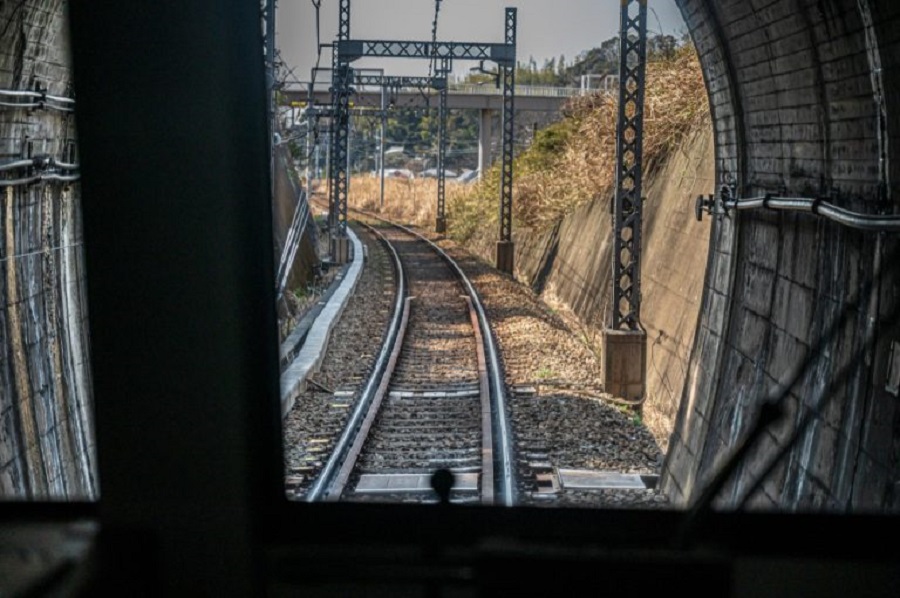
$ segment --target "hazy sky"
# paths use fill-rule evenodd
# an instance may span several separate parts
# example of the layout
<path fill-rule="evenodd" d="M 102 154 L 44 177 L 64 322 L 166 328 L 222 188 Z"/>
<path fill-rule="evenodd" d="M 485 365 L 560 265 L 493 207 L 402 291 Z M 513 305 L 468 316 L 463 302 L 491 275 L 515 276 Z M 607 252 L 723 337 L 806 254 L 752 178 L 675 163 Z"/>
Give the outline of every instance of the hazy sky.
<path fill-rule="evenodd" d="M 569 63 L 582 51 L 595 47 L 618 32 L 620 0 L 442 0 L 437 39 L 445 41 L 502 42 L 504 34 L 504 9 L 508 6 L 518 7 L 517 60 L 526 61 L 531 55 L 542 66 L 545 59 L 564 55 Z M 430 40 L 435 6 L 434 0 L 351 0 L 351 39 L 375 39 Z M 316 56 L 316 37 L 315 14 L 311 0 L 277 0 L 277 42 L 284 60 L 301 80 L 308 81 Z M 650 10 L 648 28 L 653 32 L 661 31 L 679 36 L 686 29 L 673 0 L 649 0 Z M 359 60 L 353 66 L 384 68 L 387 74 L 424 75 L 428 73 L 428 61 L 392 58 Z M 320 35 L 322 43 L 330 43 L 336 35 L 338 0 L 322 0 L 320 12 Z M 454 65 L 454 73 L 466 72 L 476 62 L 460 61 Z M 330 67 L 330 54 L 323 54 L 321 66 Z"/>

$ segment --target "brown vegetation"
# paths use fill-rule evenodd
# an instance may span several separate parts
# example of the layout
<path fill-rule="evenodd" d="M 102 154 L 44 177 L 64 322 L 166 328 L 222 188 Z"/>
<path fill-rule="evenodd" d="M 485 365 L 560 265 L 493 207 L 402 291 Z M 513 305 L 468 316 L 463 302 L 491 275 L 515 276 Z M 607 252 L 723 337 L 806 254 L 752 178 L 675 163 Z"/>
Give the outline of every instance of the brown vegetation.
<path fill-rule="evenodd" d="M 609 95 L 596 94 L 573 98 L 565 108 L 563 120 L 539 132 L 532 147 L 517 158 L 515 165 L 514 206 L 514 227 L 544 230 L 581 205 L 596 197 L 612 196 L 615 180 L 615 141 L 618 98 Z M 659 58 L 648 63 L 644 129 L 645 174 L 659 165 L 689 131 L 709 119 L 706 91 L 695 49 L 688 44 L 667 58 Z M 493 248 L 498 221 L 499 169 L 494 167 L 479 184 L 462 185 L 447 181 L 448 235 L 487 256 Z M 351 182 L 350 205 L 382 212 L 400 220 L 424 226 L 433 226 L 435 216 L 436 180 L 386 180 L 384 209 L 379 204 L 379 180 L 371 177 L 356 177 Z"/>

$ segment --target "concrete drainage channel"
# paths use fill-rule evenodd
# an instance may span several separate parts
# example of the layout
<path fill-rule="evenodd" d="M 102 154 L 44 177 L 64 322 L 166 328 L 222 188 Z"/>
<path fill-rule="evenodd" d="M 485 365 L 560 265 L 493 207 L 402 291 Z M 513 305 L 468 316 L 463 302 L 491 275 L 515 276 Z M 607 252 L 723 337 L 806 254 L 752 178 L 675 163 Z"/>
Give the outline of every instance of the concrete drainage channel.
<path fill-rule="evenodd" d="M 307 321 L 308 329 L 304 332 L 301 328 L 303 321 L 281 346 L 282 359 L 291 354 L 295 354 L 290 364 L 282 373 L 280 381 L 281 391 L 282 416 L 286 416 L 293 406 L 296 399 L 305 389 L 307 379 L 319 366 L 324 356 L 331 333 L 359 280 L 363 268 L 364 254 L 360 240 L 352 230 L 348 229 L 353 251 L 353 259 L 336 288 L 328 291 L 329 297 L 312 322 Z M 302 346 L 296 349 L 302 341 Z"/>

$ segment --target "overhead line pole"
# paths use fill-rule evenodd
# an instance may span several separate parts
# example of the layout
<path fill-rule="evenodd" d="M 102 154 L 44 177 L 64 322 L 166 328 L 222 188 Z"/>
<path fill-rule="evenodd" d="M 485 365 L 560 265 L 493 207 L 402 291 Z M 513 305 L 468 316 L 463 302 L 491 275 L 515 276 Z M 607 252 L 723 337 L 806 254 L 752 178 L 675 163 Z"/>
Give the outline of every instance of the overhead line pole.
<path fill-rule="evenodd" d="M 326 159 L 326 165 L 328 181 L 327 187 L 328 197 L 328 225 L 330 244 L 336 236 L 337 224 L 337 206 L 333 190 L 335 186 L 334 156 L 338 83 L 338 49 L 332 45 L 331 90 L 331 103 L 329 119 L 328 144 L 328 151 Z M 330 256 L 333 249 L 330 245 Z"/>
<path fill-rule="evenodd" d="M 514 273 L 514 245 L 511 237 L 512 219 L 513 171 L 515 133 L 515 105 L 514 101 L 515 75 L 515 57 L 517 18 L 517 8 L 507 8 L 505 12 L 505 44 L 513 49 L 513 55 L 509 61 L 500 65 L 500 73 L 502 80 L 503 100 L 502 123 L 502 150 L 499 223 L 500 227 L 496 255 L 496 265 L 497 269 L 510 275 Z"/>
<path fill-rule="evenodd" d="M 385 180 L 385 141 L 387 125 L 387 118 L 386 114 L 387 108 L 387 95 L 385 86 L 381 85 L 381 90 L 380 141 L 379 151 L 380 179 L 380 206 L 384 208 Z"/>
<path fill-rule="evenodd" d="M 334 220 L 331 235 L 331 260 L 341 265 L 349 260 L 349 244 L 347 236 L 347 204 L 349 188 L 349 167 L 348 163 L 349 145 L 349 91 L 351 78 L 349 61 L 337 50 L 334 61 L 332 92 L 333 116 L 332 177 L 332 204 L 334 212 Z M 339 10 L 338 45 L 349 40 L 350 30 L 350 0 L 339 0 Z"/>
<path fill-rule="evenodd" d="M 445 199 L 446 165 L 448 108 L 447 103 L 448 86 L 446 84 L 440 89 L 439 98 L 439 129 L 437 171 L 437 209 L 435 231 L 439 234 L 446 233 Z M 447 58 L 441 58 L 440 67 L 437 72 L 448 78 L 451 68 L 451 60 Z"/>
<path fill-rule="evenodd" d="M 622 0 L 620 28 L 620 64 L 617 136 L 616 187 L 613 229 L 614 233 L 613 270 L 613 308 L 610 328 L 604 331 L 603 361 L 606 391 L 614 395 L 631 399 L 643 399 L 646 383 L 646 334 L 640 322 L 641 288 L 642 175 L 643 131 L 647 28 L 647 0 Z"/>

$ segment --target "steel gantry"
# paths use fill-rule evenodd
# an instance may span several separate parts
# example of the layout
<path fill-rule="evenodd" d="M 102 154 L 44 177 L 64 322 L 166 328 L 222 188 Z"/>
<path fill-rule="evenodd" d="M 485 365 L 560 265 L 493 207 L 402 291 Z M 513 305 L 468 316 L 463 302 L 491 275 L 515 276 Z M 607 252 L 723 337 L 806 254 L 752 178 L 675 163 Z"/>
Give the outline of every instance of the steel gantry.
<path fill-rule="evenodd" d="M 339 51 L 349 62 L 366 57 L 407 58 L 430 58 L 458 60 L 486 60 L 500 64 L 515 63 L 515 47 L 505 43 L 440 42 L 420 41 L 351 40 L 339 44 Z M 508 7 L 507 12 L 517 10 Z"/>
<path fill-rule="evenodd" d="M 446 130 L 446 98 L 448 68 L 438 72 L 433 76 L 393 76 L 381 74 L 371 75 L 364 74 L 360 71 L 352 71 L 351 79 L 356 86 L 374 86 L 381 87 L 382 95 L 380 110 L 372 114 L 381 117 L 381 129 L 379 155 L 380 173 L 380 205 L 384 206 L 384 160 L 387 106 L 385 91 L 398 92 L 402 89 L 415 89 L 422 91 L 429 89 L 438 91 L 442 98 L 441 118 L 444 119 L 440 136 L 442 144 Z M 444 232 L 440 224 L 440 219 L 443 214 L 443 183 L 442 158 L 439 158 L 438 221 L 437 232 Z"/>
<path fill-rule="evenodd" d="M 613 303 L 611 327 L 605 331 L 603 352 L 604 378 L 607 392 L 627 398 L 640 399 L 644 396 L 646 376 L 646 335 L 640 324 L 641 284 L 642 176 L 643 125 L 645 84 L 647 24 L 647 0 L 622 0 L 620 27 L 620 64 L 617 136 L 616 185 L 613 228 L 614 236 L 613 265 Z"/>
<path fill-rule="evenodd" d="M 347 73 L 350 63 L 358 59 L 373 57 L 436 59 L 441 61 L 441 69 L 449 70 L 452 60 L 493 61 L 499 66 L 503 80 L 504 112 L 503 156 L 508 165 L 504 169 L 504 185 L 501 185 L 501 218 L 496 267 L 511 274 L 513 267 L 513 246 L 511 238 L 512 176 L 512 157 L 514 141 L 514 74 L 516 63 L 516 8 L 507 8 L 505 14 L 506 34 L 504 43 L 368 40 L 349 40 L 349 0 L 340 0 L 340 23 L 336 54 L 333 99 L 335 127 L 339 130 L 334 136 L 332 197 L 340 220 L 340 231 L 346 230 L 347 175 L 347 129 L 349 125 L 349 86 L 351 78 Z M 438 228 L 445 226 L 444 200 L 441 183 L 443 168 L 442 162 L 439 166 Z M 441 122 L 446 118 L 446 91 L 440 99 L 443 108 Z M 443 148 L 439 147 L 439 161 L 442 161 L 440 154 Z M 444 121 L 441 128 L 446 132 L 446 125 Z"/>
<path fill-rule="evenodd" d="M 446 88 L 447 81 L 446 77 L 438 76 L 433 77 L 421 76 L 403 76 L 377 75 L 367 75 L 358 71 L 354 71 L 352 77 L 353 84 L 359 86 L 377 86 L 392 90 L 408 89 L 412 88 L 417 89 L 431 89 L 438 90 Z"/>

